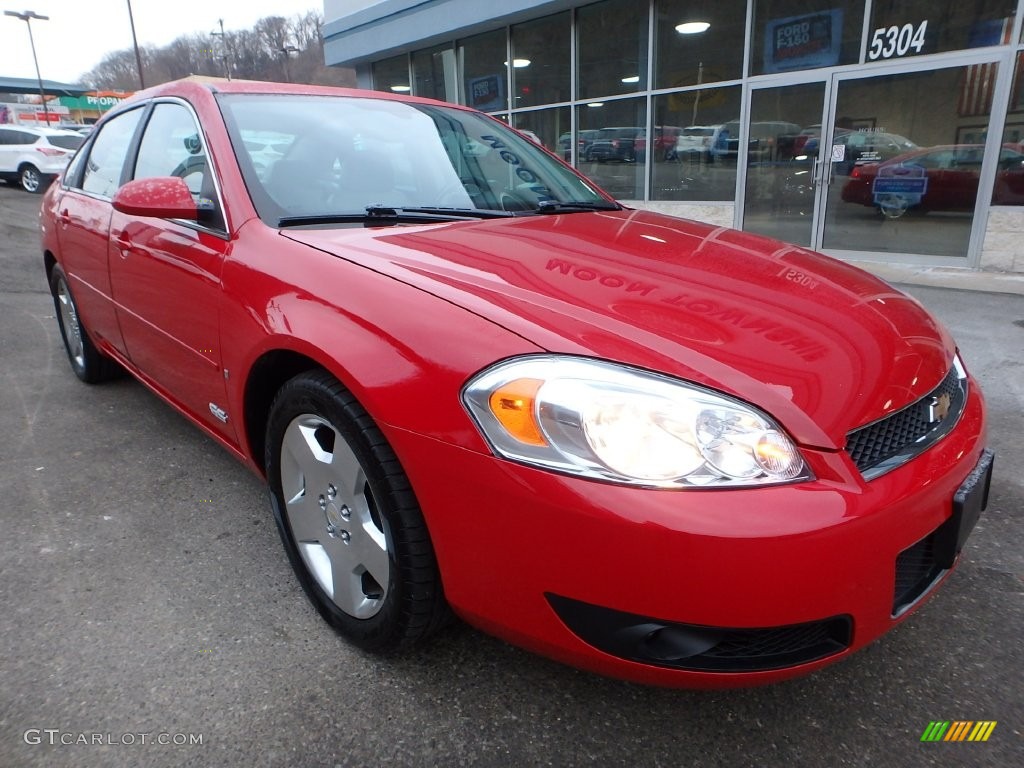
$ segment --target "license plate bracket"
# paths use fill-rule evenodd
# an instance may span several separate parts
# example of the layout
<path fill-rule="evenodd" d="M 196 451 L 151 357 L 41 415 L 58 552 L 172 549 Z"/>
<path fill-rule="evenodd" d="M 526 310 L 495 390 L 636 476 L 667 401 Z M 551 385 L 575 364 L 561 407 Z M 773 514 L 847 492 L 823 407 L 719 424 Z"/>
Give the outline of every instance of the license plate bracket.
<path fill-rule="evenodd" d="M 953 514 L 936 532 L 935 551 L 937 564 L 941 567 L 947 569 L 952 567 L 964 544 L 987 505 L 994 461 L 994 453 L 986 448 L 982 454 L 977 464 L 955 493 L 952 500 Z"/>

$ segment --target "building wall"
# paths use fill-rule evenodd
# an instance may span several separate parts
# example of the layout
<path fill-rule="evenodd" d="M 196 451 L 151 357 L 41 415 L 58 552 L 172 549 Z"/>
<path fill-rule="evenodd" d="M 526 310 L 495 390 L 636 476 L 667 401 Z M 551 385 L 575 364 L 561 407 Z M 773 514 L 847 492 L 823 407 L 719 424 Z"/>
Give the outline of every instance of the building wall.
<path fill-rule="evenodd" d="M 360 85 L 470 104 L 529 132 L 629 205 L 758 232 L 848 258 L 1024 272 L 1024 258 L 1013 249 L 1024 211 L 1024 51 L 1021 42 L 1021 0 L 728 0 L 706 5 L 688 0 L 508 0 L 497 5 L 470 0 L 380 0 L 371 4 L 329 0 L 325 5 L 326 62 L 356 66 Z M 699 10 L 711 26 L 693 35 L 680 29 Z M 679 138 L 704 129 L 713 137 L 701 150 Z"/>

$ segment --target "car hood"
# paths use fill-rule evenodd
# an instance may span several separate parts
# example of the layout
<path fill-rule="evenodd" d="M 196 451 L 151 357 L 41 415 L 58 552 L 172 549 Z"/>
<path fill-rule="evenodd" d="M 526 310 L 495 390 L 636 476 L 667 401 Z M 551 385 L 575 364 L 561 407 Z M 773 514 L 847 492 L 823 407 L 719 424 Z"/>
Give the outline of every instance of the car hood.
<path fill-rule="evenodd" d="M 758 406 L 779 420 L 800 444 L 828 449 L 843 448 L 847 432 L 901 408 L 932 390 L 947 373 L 955 349 L 947 332 L 913 299 L 859 269 L 797 247 L 743 232 L 644 212 L 623 210 L 407 227 L 282 230 L 282 235 L 388 275 L 480 314 L 547 351 L 600 357 L 666 373 L 725 392 Z"/>

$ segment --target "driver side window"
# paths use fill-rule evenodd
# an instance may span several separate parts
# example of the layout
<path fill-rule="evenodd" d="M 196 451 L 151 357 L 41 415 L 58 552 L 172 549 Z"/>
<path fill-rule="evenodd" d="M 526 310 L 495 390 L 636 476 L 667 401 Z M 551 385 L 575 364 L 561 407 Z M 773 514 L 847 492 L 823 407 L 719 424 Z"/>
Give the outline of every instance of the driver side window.
<path fill-rule="evenodd" d="M 133 179 L 174 176 L 184 180 L 200 210 L 199 223 L 204 226 L 221 230 L 225 227 L 203 141 L 192 115 L 184 106 L 174 103 L 159 103 L 154 108 L 145 128 L 136 161 Z"/>

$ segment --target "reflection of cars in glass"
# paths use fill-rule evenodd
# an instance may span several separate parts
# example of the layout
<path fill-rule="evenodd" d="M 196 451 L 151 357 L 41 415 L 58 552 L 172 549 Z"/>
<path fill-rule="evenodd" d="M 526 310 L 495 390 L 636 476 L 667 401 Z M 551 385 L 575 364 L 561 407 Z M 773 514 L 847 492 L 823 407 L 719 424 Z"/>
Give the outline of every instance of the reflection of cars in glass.
<path fill-rule="evenodd" d="M 792 156 L 793 139 L 800 133 L 800 125 L 783 121 L 756 121 L 751 123 L 748 142 L 748 157 L 753 160 L 759 162 L 787 159 Z M 718 160 L 736 161 L 738 152 L 740 126 L 739 121 L 731 121 L 722 125 L 710 152 Z"/>
<path fill-rule="evenodd" d="M 703 161 L 711 160 L 711 152 L 717 141 L 719 134 L 723 129 L 724 125 L 710 125 L 708 126 L 690 126 L 682 129 L 676 140 L 674 151 L 675 159 L 684 160 L 696 155 Z"/>
<path fill-rule="evenodd" d="M 673 158 L 677 137 L 683 129 L 675 126 L 658 126 L 653 127 L 655 151 L 653 157 L 657 160 L 669 160 Z M 637 162 L 643 162 L 647 156 L 646 150 L 647 144 L 645 132 L 642 130 L 635 136 L 634 149 Z"/>
<path fill-rule="evenodd" d="M 855 167 L 842 191 L 842 199 L 847 202 L 875 207 L 887 217 L 897 218 L 909 211 L 924 213 L 931 211 L 974 211 L 984 151 L 984 145 L 948 145 L 921 149 L 898 156 L 881 163 L 866 164 Z M 996 205 L 1024 205 L 1024 155 L 1019 144 L 1007 144 L 1001 149 L 992 202 Z"/>
<path fill-rule="evenodd" d="M 422 99 L 277 83 L 179 81 L 137 93 L 108 113 L 41 205 L 41 252 L 64 345 L 75 376 L 96 384 L 123 367 L 268 482 L 273 516 L 297 579 L 324 619 L 358 647 L 384 652 L 421 642 L 456 614 L 498 636 L 589 670 L 647 683 L 707 688 L 776 682 L 845 658 L 901 622 L 949 573 L 984 505 L 990 466 L 982 397 L 949 336 L 918 302 L 855 267 L 765 238 L 623 207 L 554 157 L 498 120 L 463 107 Z M 268 130 L 291 137 L 286 153 L 261 180 L 241 139 Z M 181 178 L 202 157 L 200 193 L 191 194 Z"/>
<path fill-rule="evenodd" d="M 10 183 L 17 183 L 27 192 L 42 193 L 51 181 L 65 169 L 73 153 L 84 142 L 84 137 L 75 131 L 37 127 L 0 125 L 0 177 Z"/>
<path fill-rule="evenodd" d="M 586 149 L 596 136 L 598 135 L 599 131 L 590 129 L 578 131 L 578 144 L 577 155 L 580 160 L 584 159 Z M 568 162 L 571 161 L 571 149 L 572 133 L 566 132 L 559 136 L 559 153 L 564 160 Z"/>
<path fill-rule="evenodd" d="M 581 152 L 583 159 L 588 162 L 599 162 L 616 161 L 631 162 L 636 160 L 636 149 L 635 144 L 636 138 L 644 133 L 644 127 L 606 127 L 598 130 L 588 145 Z"/>
<path fill-rule="evenodd" d="M 881 162 L 915 149 L 919 146 L 902 135 L 870 130 L 855 130 L 833 136 L 833 144 L 844 146 L 844 160 L 832 163 L 833 172 L 840 175 L 849 175 L 854 167 L 861 164 Z"/>

